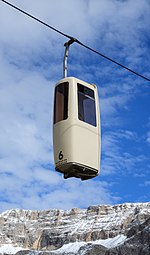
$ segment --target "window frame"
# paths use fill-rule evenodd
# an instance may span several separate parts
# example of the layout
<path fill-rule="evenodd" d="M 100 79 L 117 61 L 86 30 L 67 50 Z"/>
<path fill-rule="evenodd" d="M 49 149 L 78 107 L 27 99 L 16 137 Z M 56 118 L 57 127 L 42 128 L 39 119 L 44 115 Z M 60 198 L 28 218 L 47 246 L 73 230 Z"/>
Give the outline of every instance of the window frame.
<path fill-rule="evenodd" d="M 68 107 L 69 91 L 69 82 L 63 82 L 59 84 L 55 87 L 54 100 L 54 114 L 53 123 L 55 124 L 61 121 L 63 121 L 67 119 L 68 117 Z M 59 101 L 61 98 L 60 99 L 58 98 L 62 96 L 63 96 L 62 101 L 63 99 L 62 103 Z"/>
<path fill-rule="evenodd" d="M 97 126 L 97 120 L 96 103 L 95 94 L 95 90 L 90 88 L 89 87 L 79 83 L 77 83 L 77 87 L 78 103 L 78 118 L 79 120 L 84 122 L 95 127 Z M 89 100 L 87 101 L 83 102 L 85 101 L 83 100 Z M 92 115 L 92 120 L 91 117 L 91 113 Z M 88 103 L 87 105 L 86 107 L 86 103 Z M 91 103 L 91 108 L 90 106 Z"/>

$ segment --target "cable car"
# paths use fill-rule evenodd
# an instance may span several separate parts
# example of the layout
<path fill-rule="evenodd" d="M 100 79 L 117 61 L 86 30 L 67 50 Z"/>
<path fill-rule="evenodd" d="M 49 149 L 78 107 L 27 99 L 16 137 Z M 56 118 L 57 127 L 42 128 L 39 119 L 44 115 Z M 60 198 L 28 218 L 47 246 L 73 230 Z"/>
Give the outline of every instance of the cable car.
<path fill-rule="evenodd" d="M 53 134 L 54 154 L 55 167 L 56 171 L 63 173 L 65 179 L 71 177 L 76 177 L 82 180 L 86 180 L 94 177 L 98 175 L 100 170 L 100 117 L 99 106 L 98 93 L 96 85 L 90 84 L 74 77 L 65 77 L 58 82 L 55 87 L 54 98 Z"/>

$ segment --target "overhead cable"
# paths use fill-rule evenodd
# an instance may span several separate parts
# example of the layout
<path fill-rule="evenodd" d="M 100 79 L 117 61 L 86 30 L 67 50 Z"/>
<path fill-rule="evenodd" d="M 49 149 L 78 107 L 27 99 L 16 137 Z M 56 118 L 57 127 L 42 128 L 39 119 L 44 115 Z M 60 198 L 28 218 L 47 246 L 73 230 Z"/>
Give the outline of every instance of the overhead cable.
<path fill-rule="evenodd" d="M 94 49 L 84 44 L 77 39 L 53 27 L 32 15 L 28 13 L 14 5 L 4 0 L 0 0 L 3 2 L 13 8 L 24 14 L 40 23 L 45 26 L 54 31 L 60 34 L 65 37 L 66 37 L 80 45 L 85 48 L 110 61 L 119 66 L 136 75 L 150 82 L 150 79 L 133 70 L 122 64 L 105 55 Z"/>

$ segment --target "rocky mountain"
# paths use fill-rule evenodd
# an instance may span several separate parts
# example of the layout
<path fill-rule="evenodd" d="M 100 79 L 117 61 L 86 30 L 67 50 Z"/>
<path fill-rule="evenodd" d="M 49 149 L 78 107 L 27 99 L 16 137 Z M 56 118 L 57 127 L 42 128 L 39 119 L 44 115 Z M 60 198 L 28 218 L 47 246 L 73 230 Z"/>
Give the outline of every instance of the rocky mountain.
<path fill-rule="evenodd" d="M 150 203 L 129 203 L 111 206 L 107 205 L 94 206 L 90 206 L 86 209 L 75 208 L 70 210 L 57 210 L 55 209 L 39 211 L 32 211 L 19 209 L 6 211 L 0 214 L 0 254 L 11 254 L 9 253 L 20 255 L 28 254 L 43 255 L 60 255 L 64 254 L 73 255 L 77 254 L 80 255 L 131 255 L 150 255 Z"/>

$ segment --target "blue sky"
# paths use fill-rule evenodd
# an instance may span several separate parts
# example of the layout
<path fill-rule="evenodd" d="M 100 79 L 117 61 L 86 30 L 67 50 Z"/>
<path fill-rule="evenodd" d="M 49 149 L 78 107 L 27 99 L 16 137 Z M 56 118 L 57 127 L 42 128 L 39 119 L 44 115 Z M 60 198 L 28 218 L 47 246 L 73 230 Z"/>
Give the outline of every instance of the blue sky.
<path fill-rule="evenodd" d="M 52 135 L 52 125 L 53 91 L 55 83 L 62 78 L 62 64 L 64 52 L 64 44 L 68 39 L 41 25 L 6 5 L 1 0 L 0 7 L 0 121 L 0 212 L 12 208 L 39 209 L 57 208 L 64 209 L 75 207 L 85 208 L 90 205 L 101 204 L 114 204 L 128 202 L 145 202 L 150 200 L 150 114 L 150 82 L 136 76 L 82 47 L 76 44 L 71 45 L 68 62 L 68 76 L 73 76 L 98 85 L 101 114 L 102 147 L 101 162 L 101 174 L 94 179 L 83 182 L 73 178 L 64 180 L 62 175 L 54 171 Z M 149 17 L 150 5 L 149 0 L 81 0 L 49 0 L 23 1 L 11 0 L 12 3 L 65 33 L 73 36 L 88 46 L 144 75 L 150 79 L 150 63 L 149 59 L 150 51 L 150 21 Z"/>

